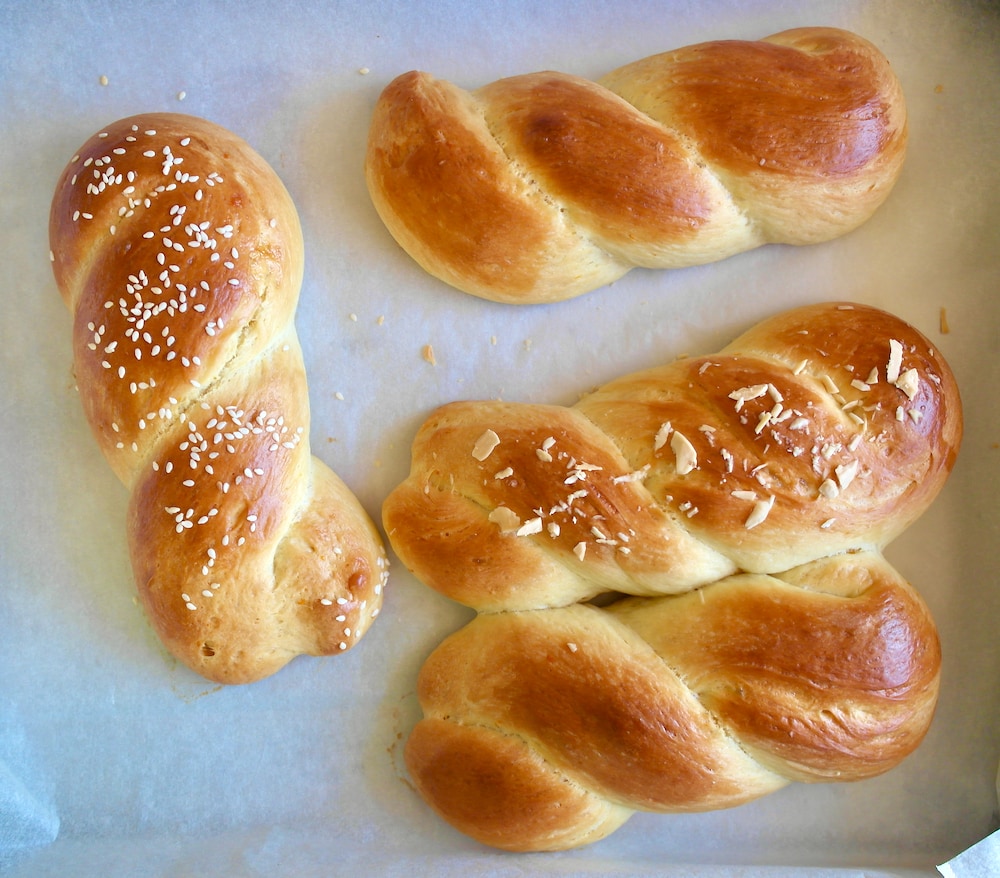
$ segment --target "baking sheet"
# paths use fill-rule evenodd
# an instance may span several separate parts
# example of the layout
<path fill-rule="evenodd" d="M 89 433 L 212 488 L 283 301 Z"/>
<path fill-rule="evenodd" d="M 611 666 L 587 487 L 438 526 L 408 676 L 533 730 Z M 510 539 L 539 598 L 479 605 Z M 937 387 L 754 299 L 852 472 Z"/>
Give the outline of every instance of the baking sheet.
<path fill-rule="evenodd" d="M 463 2 L 21 3 L 0 2 L 0 364 L 0 498 L 0 870 L 13 875 L 437 875 L 922 875 L 998 828 L 995 773 L 1000 755 L 999 517 L 1000 386 L 1000 11 L 988 2 L 763 2 Z M 470 616 L 394 566 L 383 614 L 358 648 L 332 659 L 300 658 L 274 677 L 249 687 L 215 688 L 166 657 L 134 600 L 124 536 L 125 493 L 96 451 L 81 413 L 70 371 L 70 321 L 50 275 L 46 230 L 48 207 L 57 175 L 82 141 L 107 122 L 131 113 L 161 109 L 204 115 L 244 136 L 275 166 L 298 204 L 307 245 L 306 277 L 297 321 L 310 378 L 313 447 L 351 486 L 376 521 L 383 497 L 406 475 L 412 433 L 435 405 L 462 397 L 565 403 L 607 379 L 687 353 L 712 352 L 755 321 L 786 307 L 833 298 L 855 299 L 895 311 L 934 339 L 958 375 L 968 417 L 964 447 L 954 474 L 933 508 L 889 549 L 889 558 L 921 590 L 939 624 L 944 652 L 942 693 L 935 721 L 922 747 L 894 772 L 857 785 L 792 786 L 739 810 L 684 816 L 637 815 L 603 843 L 561 854 L 520 856 L 488 851 L 433 817 L 406 782 L 401 743 L 417 717 L 414 682 L 424 656 Z M 547 68 L 593 77 L 648 54 L 715 37 L 754 38 L 804 23 L 843 26 L 874 40 L 890 58 L 909 98 L 910 149 L 903 177 L 872 221 L 842 240 L 808 248 L 767 247 L 714 265 L 674 272 L 634 271 L 610 287 L 560 305 L 513 308 L 469 298 L 424 275 L 392 242 L 369 203 L 361 171 L 369 114 L 380 89 L 397 74 L 418 67 L 472 88 L 507 75 Z"/>

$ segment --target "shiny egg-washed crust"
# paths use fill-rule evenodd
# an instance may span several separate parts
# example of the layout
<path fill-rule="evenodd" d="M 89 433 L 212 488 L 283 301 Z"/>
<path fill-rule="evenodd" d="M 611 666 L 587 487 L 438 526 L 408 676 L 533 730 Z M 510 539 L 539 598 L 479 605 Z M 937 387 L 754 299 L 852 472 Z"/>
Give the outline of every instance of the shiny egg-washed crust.
<path fill-rule="evenodd" d="M 427 272 L 462 291 L 499 302 L 534 303 L 566 299 L 610 283 L 634 267 L 677 268 L 723 259 L 766 243 L 813 244 L 845 234 L 865 222 L 888 195 L 902 168 L 907 140 L 906 104 L 898 81 L 881 51 L 858 35 L 832 28 L 808 27 L 781 32 L 757 41 L 719 40 L 654 55 L 612 71 L 596 83 L 563 73 L 541 72 L 502 79 L 471 92 L 417 70 L 402 74 L 386 86 L 374 109 L 367 148 L 366 175 L 372 202 L 393 237 Z"/>
<path fill-rule="evenodd" d="M 127 521 L 129 550 L 140 599 L 154 628 L 171 654 L 204 677 L 222 683 L 246 683 L 270 675 L 298 654 L 336 654 L 354 645 L 379 613 L 387 566 L 379 534 L 356 498 L 333 472 L 309 452 L 309 406 L 305 372 L 293 322 L 303 271 L 303 242 L 297 213 L 283 184 L 264 160 L 241 138 L 204 119 L 174 114 L 149 114 L 121 119 L 87 140 L 58 180 L 50 215 L 50 246 L 56 282 L 73 316 L 74 371 L 84 411 L 105 458 L 130 493 Z"/>
<path fill-rule="evenodd" d="M 383 521 L 396 555 L 426 585 L 478 611 L 477 617 L 433 652 L 421 672 L 418 691 L 424 715 L 407 742 L 406 762 L 419 792 L 444 819 L 486 844 L 517 850 L 565 849 L 602 838 L 636 810 L 695 811 L 738 805 L 794 781 L 856 780 L 888 771 L 920 743 L 932 718 L 938 690 L 940 651 L 935 626 L 919 596 L 880 552 L 931 504 L 953 467 L 962 436 L 962 407 L 953 374 L 928 339 L 900 319 L 861 304 L 829 303 L 787 311 L 757 325 L 716 355 L 684 359 L 610 382 L 569 407 L 487 402 L 450 403 L 432 414 L 414 440 L 411 474 L 383 503 Z"/>

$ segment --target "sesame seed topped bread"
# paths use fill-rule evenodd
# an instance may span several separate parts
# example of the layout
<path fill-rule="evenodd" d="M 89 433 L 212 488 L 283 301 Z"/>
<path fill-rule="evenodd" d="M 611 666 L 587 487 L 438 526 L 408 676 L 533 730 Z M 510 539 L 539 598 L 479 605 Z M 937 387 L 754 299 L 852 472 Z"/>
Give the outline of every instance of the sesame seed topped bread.
<path fill-rule="evenodd" d="M 296 209 L 278 176 L 246 142 L 211 122 L 178 114 L 151 114 L 121 119 L 87 140 L 58 180 L 50 215 L 51 258 L 57 284 L 73 316 L 73 363 L 83 408 L 103 455 L 130 493 L 127 521 L 129 550 L 139 595 L 153 628 L 173 655 L 210 681 L 241 684 L 268 676 L 299 654 L 336 654 L 356 644 L 378 614 L 388 567 L 377 530 L 355 497 L 333 472 L 309 452 L 309 406 L 304 366 L 293 322 L 303 271 L 303 243 Z"/>
<path fill-rule="evenodd" d="M 595 83 L 562 73 L 542 72 L 502 79 L 470 92 L 420 71 L 404 73 L 387 85 L 375 106 L 367 146 L 366 177 L 373 204 L 397 243 L 430 274 L 466 293 L 501 302 L 531 303 L 559 301 L 608 284 L 635 267 L 676 268 L 716 261 L 767 243 L 812 244 L 843 235 L 866 221 L 886 198 L 902 168 L 907 137 L 906 110 L 901 88 L 885 57 L 868 41 L 841 29 L 810 27 L 786 31 L 756 41 L 720 40 L 655 55 L 617 69 Z"/>
<path fill-rule="evenodd" d="M 418 692 L 424 715 L 407 741 L 406 761 L 418 790 L 442 817 L 483 843 L 516 850 L 566 849 L 604 837 L 636 810 L 697 811 L 738 805 L 794 781 L 854 780 L 886 772 L 923 739 L 936 705 L 941 655 L 935 625 L 917 593 L 882 556 L 882 549 L 925 511 L 945 483 L 958 454 L 963 426 L 960 396 L 949 366 L 920 331 L 884 311 L 859 304 L 829 303 L 791 310 L 761 322 L 713 356 L 691 357 L 609 382 L 570 407 L 475 401 L 446 404 L 427 419 L 414 440 L 410 476 L 385 499 L 382 519 L 399 560 L 428 586 L 478 611 L 476 619 L 443 642 L 420 671 Z"/>

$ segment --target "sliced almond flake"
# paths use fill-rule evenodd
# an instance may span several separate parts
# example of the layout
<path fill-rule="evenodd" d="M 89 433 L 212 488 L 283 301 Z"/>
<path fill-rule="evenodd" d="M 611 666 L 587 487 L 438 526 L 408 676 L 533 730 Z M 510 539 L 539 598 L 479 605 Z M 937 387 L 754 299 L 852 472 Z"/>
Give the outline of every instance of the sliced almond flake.
<path fill-rule="evenodd" d="M 793 374 L 798 375 L 804 371 L 808 364 L 808 359 L 804 359 L 793 369 Z"/>
<path fill-rule="evenodd" d="M 734 468 L 734 455 L 726 449 L 722 449 L 721 454 L 725 463 L 727 473 L 732 473 Z"/>
<path fill-rule="evenodd" d="M 820 485 L 818 490 L 820 495 L 826 499 L 835 499 L 839 494 L 839 489 L 836 483 L 830 479 L 825 479 Z"/>
<path fill-rule="evenodd" d="M 759 398 L 768 392 L 769 384 L 759 384 L 740 388 L 730 393 L 729 398 L 736 401 L 736 411 L 739 412 L 747 401 Z"/>
<path fill-rule="evenodd" d="M 642 481 L 648 473 L 651 466 L 647 464 L 640 469 L 632 472 L 614 477 L 612 479 L 613 484 L 619 484 L 638 481 Z"/>
<path fill-rule="evenodd" d="M 581 561 L 585 559 L 587 548 L 586 542 L 582 541 L 577 543 L 574 547 L 573 551 L 577 558 Z"/>
<path fill-rule="evenodd" d="M 577 644 L 573 642 L 567 642 L 566 646 L 569 651 L 573 653 L 577 652 L 578 648 Z"/>
<path fill-rule="evenodd" d="M 869 384 L 858 379 L 853 379 L 851 382 L 851 386 L 856 389 L 860 391 L 865 392 L 870 391 L 871 388 Z"/>
<path fill-rule="evenodd" d="M 500 506 L 489 513 L 488 520 L 498 525 L 502 534 L 512 533 L 516 533 L 521 524 L 519 516 L 511 510 L 506 507 Z"/>
<path fill-rule="evenodd" d="M 794 419 L 789 426 L 789 430 L 800 431 L 805 429 L 808 427 L 809 423 L 808 419 L 802 416 L 800 416 Z"/>
<path fill-rule="evenodd" d="M 911 368 L 902 373 L 894 383 L 895 387 L 903 391 L 906 395 L 908 399 L 912 400 L 916 395 L 919 389 L 919 376 L 916 369 Z"/>
<path fill-rule="evenodd" d="M 537 458 L 543 462 L 552 462 L 553 460 L 552 455 L 547 451 L 543 448 L 536 449 L 536 454 Z"/>
<path fill-rule="evenodd" d="M 668 421 L 662 424 L 655 435 L 654 440 L 654 452 L 657 451 L 665 445 L 669 436 L 672 431 L 671 423 Z"/>
<path fill-rule="evenodd" d="M 832 394 L 839 394 L 839 388 L 832 378 L 828 375 L 824 374 L 821 380 L 826 390 Z"/>
<path fill-rule="evenodd" d="M 842 445 L 837 442 L 830 443 L 828 442 L 823 445 L 820 452 L 822 457 L 826 460 L 830 460 L 832 456 L 842 450 Z"/>
<path fill-rule="evenodd" d="M 549 534 L 552 538 L 556 538 L 560 535 L 561 531 L 560 525 L 555 522 L 550 522 L 547 526 L 547 530 Z"/>
<path fill-rule="evenodd" d="M 768 384 L 768 393 L 772 399 L 776 403 L 781 403 L 785 400 L 782 395 L 778 389 L 772 384 Z"/>
<path fill-rule="evenodd" d="M 901 423 L 905 418 L 905 412 L 904 407 L 901 405 L 897 406 L 895 414 L 895 419 Z"/>
<path fill-rule="evenodd" d="M 757 501 L 757 495 L 755 491 L 749 490 L 735 490 L 730 493 L 734 498 L 747 501 Z"/>
<path fill-rule="evenodd" d="M 858 471 L 859 465 L 857 460 L 853 460 L 846 464 L 838 465 L 835 469 L 835 474 L 841 490 L 845 490 L 849 486 L 856 476 Z"/>
<path fill-rule="evenodd" d="M 836 519 L 834 518 L 829 518 L 820 524 L 820 527 L 824 529 L 829 529 L 835 523 Z"/>
<path fill-rule="evenodd" d="M 770 411 L 766 411 L 761 414 L 755 427 L 755 434 L 759 435 L 767 426 L 772 421 L 772 415 Z"/>
<path fill-rule="evenodd" d="M 516 536 L 520 537 L 527 536 L 542 532 L 543 526 L 542 521 L 540 517 L 535 517 L 527 521 L 516 530 Z"/>
<path fill-rule="evenodd" d="M 879 377 L 878 367 L 873 367 L 871 371 L 865 380 L 865 383 L 870 386 L 878 383 Z"/>
<path fill-rule="evenodd" d="M 757 500 L 750 514 L 746 520 L 744 526 L 747 530 L 751 529 L 762 523 L 768 516 L 774 504 L 775 500 L 773 495 L 764 500 Z"/>
<path fill-rule="evenodd" d="M 479 461 L 483 461 L 487 459 L 493 451 L 500 443 L 500 439 L 496 432 L 491 429 L 487 429 L 477 440 L 474 446 L 472 453 L 473 457 Z"/>
<path fill-rule="evenodd" d="M 554 437 L 550 436 L 543 441 L 541 448 L 546 451 L 549 451 L 556 441 Z"/>
<path fill-rule="evenodd" d="M 907 413 L 911 420 L 915 423 L 919 423 L 923 416 L 922 412 L 916 409 L 910 409 Z"/>
<path fill-rule="evenodd" d="M 513 474 L 513 468 L 509 466 L 504 469 L 497 472 L 494 477 L 495 479 L 502 480 L 508 478 Z"/>
<path fill-rule="evenodd" d="M 893 384 L 899 379 L 902 362 L 903 348 L 902 344 L 897 340 L 891 338 L 889 342 L 890 352 L 886 370 L 886 381 Z"/>
<path fill-rule="evenodd" d="M 670 440 L 671 448 L 675 456 L 675 468 L 678 475 L 685 475 L 697 467 L 697 454 L 694 447 L 684 435 L 674 430 Z"/>

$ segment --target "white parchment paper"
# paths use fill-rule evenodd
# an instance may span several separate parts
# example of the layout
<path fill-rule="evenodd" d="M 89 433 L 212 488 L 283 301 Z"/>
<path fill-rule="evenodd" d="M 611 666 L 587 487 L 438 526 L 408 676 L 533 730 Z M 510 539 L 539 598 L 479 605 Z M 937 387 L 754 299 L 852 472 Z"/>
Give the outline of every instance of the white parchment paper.
<path fill-rule="evenodd" d="M 1000 122 L 1000 11 L 978 0 L 749 0 L 507 3 L 409 2 L 76 3 L 0 1 L 0 499 L 0 869 L 16 876 L 611 875 L 635 876 L 927 875 L 998 828 L 994 775 L 1000 753 L 1000 581 L 998 493 L 1000 486 Z M 599 845 L 563 854 L 514 857 L 485 849 L 444 826 L 411 790 L 402 763 L 402 745 L 418 715 L 413 686 L 423 657 L 471 614 L 429 591 L 395 565 L 383 614 L 359 647 L 333 659 L 299 659 L 274 677 L 249 687 L 215 688 L 168 659 L 135 604 L 124 538 L 125 494 L 97 452 L 83 419 L 70 372 L 70 321 L 50 275 L 46 224 L 51 193 L 61 169 L 89 134 L 121 115 L 170 109 L 205 116 L 243 135 L 274 165 L 298 203 L 307 241 L 306 277 L 297 322 L 310 376 L 313 447 L 351 486 L 376 521 L 383 497 L 406 475 L 412 434 L 434 406 L 461 397 L 568 403 L 599 382 L 685 354 L 714 351 L 752 323 L 783 308 L 831 298 L 855 299 L 893 310 L 934 338 L 958 375 L 968 416 L 964 449 L 948 486 L 932 509 L 890 548 L 889 557 L 925 596 L 940 627 L 945 660 L 940 705 L 926 742 L 904 765 L 880 778 L 854 785 L 794 786 L 738 810 L 699 815 L 639 815 Z M 910 109 L 910 150 L 903 176 L 885 206 L 860 231 L 812 248 L 769 247 L 711 266 L 675 272 L 635 271 L 610 287 L 560 305 L 515 309 L 465 297 L 422 273 L 386 234 L 368 200 L 361 171 L 370 110 L 382 86 L 407 69 L 422 68 L 471 88 L 507 75 L 548 68 L 594 77 L 633 59 L 709 38 L 755 38 L 805 23 L 854 29 L 883 48 L 903 82 Z M 420 356 L 427 343 L 435 348 L 435 366 Z"/>

